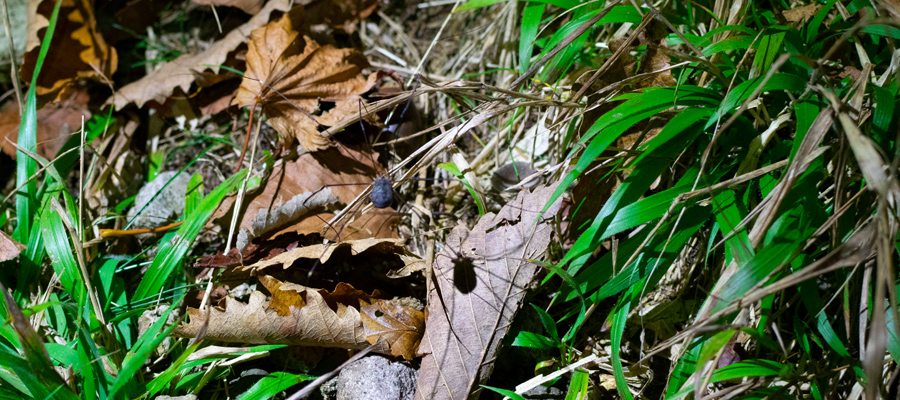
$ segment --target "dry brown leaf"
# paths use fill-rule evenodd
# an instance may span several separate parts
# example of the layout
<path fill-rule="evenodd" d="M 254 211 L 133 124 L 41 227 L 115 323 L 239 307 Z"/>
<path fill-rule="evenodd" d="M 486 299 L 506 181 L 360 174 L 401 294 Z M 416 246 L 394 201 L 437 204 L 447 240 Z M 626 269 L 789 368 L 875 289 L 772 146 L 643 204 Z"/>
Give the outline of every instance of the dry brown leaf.
<path fill-rule="evenodd" d="M 161 68 L 146 76 L 119 89 L 107 102 L 113 104 L 116 109 L 121 109 L 131 103 L 141 107 L 147 102 L 152 101 L 163 104 L 176 88 L 188 93 L 191 86 L 195 79 L 196 73 L 208 69 L 218 74 L 218 65 L 223 64 L 231 52 L 244 42 L 248 34 L 253 30 L 267 23 L 271 13 L 275 11 L 287 12 L 293 1 L 287 0 L 270 0 L 259 13 L 255 15 L 247 22 L 231 31 L 205 51 L 198 54 L 185 54 L 165 64 Z M 292 3 L 305 4 L 302 0 Z"/>
<path fill-rule="evenodd" d="M 483 216 L 471 231 L 462 226 L 455 228 L 448 237 L 446 249 L 435 259 L 433 281 L 428 296 L 428 314 L 425 334 L 418 352 L 424 355 L 418 377 L 416 399 L 457 399 L 476 398 L 481 384 L 485 383 L 490 375 L 499 346 L 521 304 L 528 286 L 534 277 L 538 266 L 525 260 L 541 258 L 550 242 L 552 230 L 548 220 L 558 212 L 560 201 L 556 202 L 535 225 L 536 220 L 542 210 L 555 188 L 542 186 L 531 193 L 523 190 L 515 201 L 503 207 L 497 215 L 489 214 Z"/>
<path fill-rule="evenodd" d="M 109 78 L 115 73 L 117 65 L 117 54 L 114 48 L 107 45 L 103 37 L 98 31 L 93 9 L 93 2 L 89 0 L 63 0 L 50 47 L 37 80 L 36 92 L 45 101 L 52 101 L 68 93 L 80 80 L 87 79 L 99 80 Z M 21 67 L 22 79 L 30 83 L 49 20 L 56 2 L 53 0 L 29 1 L 28 10 L 28 32 L 23 63 Z"/>
<path fill-rule="evenodd" d="M 73 97 L 55 104 L 49 104 L 37 111 L 37 129 L 36 133 L 37 145 L 37 153 L 48 160 L 52 160 L 73 133 L 77 132 L 81 128 L 82 116 L 85 121 L 91 118 L 91 114 L 87 107 L 89 97 L 86 91 L 73 92 Z M 20 119 L 18 104 L 14 101 L 6 103 L 0 110 L 0 148 L 7 154 L 14 158 L 16 157 L 16 148 L 13 143 L 17 143 Z"/>
<path fill-rule="evenodd" d="M 655 20 L 646 27 L 645 31 L 641 33 L 639 40 L 641 46 L 646 46 L 646 50 L 640 64 L 637 74 L 653 74 L 646 79 L 640 82 L 637 86 L 641 88 L 650 87 L 667 87 L 676 85 L 676 80 L 672 75 L 670 70 L 654 73 L 670 66 L 671 64 L 668 54 L 666 37 L 669 32 L 667 27 L 662 23 Z"/>
<path fill-rule="evenodd" d="M 287 145 L 296 137 L 307 152 L 330 147 L 330 141 L 321 135 L 317 129 L 320 124 L 330 126 L 343 117 L 358 110 L 360 95 L 373 87 L 377 76 L 373 74 L 367 78 L 362 75 L 362 69 L 368 66 L 368 62 L 361 52 L 353 49 L 338 49 L 329 45 L 321 46 L 305 35 L 301 38 L 292 26 L 290 14 L 285 14 L 281 19 L 253 31 L 248 45 L 247 62 L 247 71 L 233 103 L 242 107 L 259 105 L 267 116 L 269 124 L 281 134 Z M 324 111 L 320 102 L 334 102 L 333 108 Z"/>
<path fill-rule="evenodd" d="M 268 177 L 261 191 L 248 194 L 245 198 L 245 209 L 240 226 L 240 230 L 252 230 L 251 223 L 260 212 L 270 213 L 299 194 L 316 192 L 327 185 L 336 185 L 328 187 L 332 195 L 337 196 L 342 204 L 347 204 L 366 188 L 377 174 L 372 153 L 345 146 L 340 146 L 313 153 L 307 153 L 292 161 L 285 161 L 276 167 Z M 341 240 L 375 237 L 380 238 L 398 238 L 396 227 L 399 217 L 395 211 L 388 209 L 383 210 L 372 210 L 345 226 L 329 227 L 326 232 L 326 236 L 333 240 L 339 230 Z M 302 234 L 321 233 L 326 226 L 326 222 L 334 215 L 326 209 L 317 214 L 306 214 L 302 219 L 289 221 L 266 236 L 273 238 L 287 232 Z M 230 197 L 220 205 L 214 217 L 230 223 L 230 213 L 233 205 L 234 197 Z"/>
<path fill-rule="evenodd" d="M 397 301 L 380 300 L 375 298 L 344 283 L 340 283 L 333 292 L 309 288 L 291 283 L 284 283 L 267 276 L 261 276 L 260 280 L 272 295 L 271 301 L 265 301 L 265 294 L 253 291 L 248 304 L 244 304 L 230 297 L 226 299 L 226 306 L 224 310 L 214 307 L 210 308 L 206 338 L 219 341 L 261 344 L 284 344 L 362 349 L 376 343 L 376 352 L 412 359 L 419 344 L 424 326 L 424 313 L 414 308 L 400 305 Z M 197 309 L 188 308 L 190 322 L 179 326 L 175 331 L 176 335 L 192 338 L 198 334 L 207 316 Z"/>
<path fill-rule="evenodd" d="M 350 247 L 351 254 L 358 254 L 370 249 L 383 254 L 396 254 L 404 264 L 404 269 L 421 270 L 425 264 L 424 260 L 407 250 L 403 239 L 372 239 L 350 240 L 335 244 L 299 247 L 275 256 L 269 259 L 260 261 L 248 266 L 237 268 L 241 271 L 252 271 L 257 272 L 271 266 L 279 265 L 286 269 L 295 261 L 299 259 L 317 259 L 323 263 L 327 262 L 335 251 L 345 247 Z"/>
<path fill-rule="evenodd" d="M 254 15 L 262 9 L 265 0 L 192 0 L 195 4 L 207 6 L 226 6 L 238 8 L 249 14 Z"/>
<path fill-rule="evenodd" d="M 4 232 L 0 230 L 0 262 L 8 261 L 14 259 L 18 256 L 21 251 L 25 249 L 24 245 L 14 240 Z"/>
<path fill-rule="evenodd" d="M 793 8 L 792 9 L 783 11 L 782 14 L 787 21 L 794 23 L 800 22 L 810 18 L 816 15 L 821 7 L 821 5 L 813 3 L 806 5 Z"/>

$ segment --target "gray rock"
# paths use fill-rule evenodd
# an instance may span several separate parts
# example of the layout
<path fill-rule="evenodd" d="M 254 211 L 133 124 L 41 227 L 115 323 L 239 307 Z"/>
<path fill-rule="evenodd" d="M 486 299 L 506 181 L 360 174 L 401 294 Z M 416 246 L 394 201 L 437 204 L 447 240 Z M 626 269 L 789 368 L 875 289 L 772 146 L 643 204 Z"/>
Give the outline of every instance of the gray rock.
<path fill-rule="evenodd" d="M 141 188 L 136 196 L 134 206 L 128 211 L 128 221 L 135 219 L 130 229 L 154 228 L 169 224 L 173 218 L 184 213 L 185 195 L 190 178 L 188 174 L 183 173 L 176 175 L 178 171 L 168 171 L 159 174 L 156 179 Z M 166 184 L 173 176 L 177 176 L 170 183 Z M 138 212 L 144 210 L 138 216 Z M 148 202 L 150 204 L 144 209 Z"/>
<path fill-rule="evenodd" d="M 402 400 L 413 399 L 415 392 L 418 371 L 405 363 L 392 361 L 387 358 L 376 355 L 370 355 L 348 366 L 341 371 L 337 379 L 336 392 L 336 400 Z"/>
<path fill-rule="evenodd" d="M 527 399 L 562 399 L 566 397 L 566 391 L 555 387 L 548 387 L 541 385 L 539 385 L 526 392 L 522 395 Z"/>

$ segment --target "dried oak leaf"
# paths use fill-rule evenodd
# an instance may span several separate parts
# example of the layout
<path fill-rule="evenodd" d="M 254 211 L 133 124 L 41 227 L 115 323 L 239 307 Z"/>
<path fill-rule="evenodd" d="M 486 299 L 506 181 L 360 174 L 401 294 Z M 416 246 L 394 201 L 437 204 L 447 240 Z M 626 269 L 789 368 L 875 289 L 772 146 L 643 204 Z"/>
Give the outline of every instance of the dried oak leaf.
<path fill-rule="evenodd" d="M 267 276 L 261 276 L 260 280 L 272 296 L 271 301 L 265 301 L 265 295 L 258 291 L 252 293 L 248 304 L 244 304 L 230 297 L 226 299 L 226 306 L 224 310 L 213 307 L 209 309 L 209 319 L 205 338 L 229 342 L 261 344 L 284 344 L 362 349 L 375 343 L 377 352 L 412 359 L 421 339 L 424 328 L 424 313 L 412 307 L 400 306 L 399 302 L 377 299 L 344 283 L 340 283 L 333 292 L 282 282 Z M 184 337 L 194 337 L 199 333 L 207 317 L 198 309 L 188 308 L 190 322 L 177 327 L 174 334 Z"/>
<path fill-rule="evenodd" d="M 162 104 L 170 97 L 176 88 L 188 93 L 192 84 L 199 72 L 209 69 L 218 74 L 218 65 L 223 64 L 227 59 L 229 54 L 242 44 L 249 33 L 253 30 L 267 23 L 272 12 L 277 11 L 287 12 L 293 2 L 289 0 L 271 0 L 255 15 L 247 22 L 231 31 L 223 38 L 219 40 L 206 50 L 197 54 L 185 54 L 167 63 L 157 70 L 123 87 L 107 100 L 107 104 L 113 104 L 116 109 L 121 109 L 131 103 L 141 107 L 147 102 L 152 101 Z"/>
<path fill-rule="evenodd" d="M 555 188 L 542 186 L 530 193 L 522 190 L 516 200 L 503 207 L 498 214 L 485 214 L 471 231 L 462 226 L 455 228 L 448 237 L 444 251 L 435 258 L 433 281 L 428 294 L 428 308 L 426 330 L 417 354 L 424 355 L 418 377 L 415 399 L 456 399 L 477 398 L 480 385 L 486 382 L 491 373 L 499 346 L 523 300 L 527 289 L 539 266 L 526 260 L 541 258 L 550 242 L 552 231 L 549 219 L 557 213 L 561 203 L 557 200 L 540 219 L 540 211 L 549 200 Z"/>
<path fill-rule="evenodd" d="M 72 92 L 72 97 L 54 104 L 49 104 L 37 111 L 37 123 L 36 127 L 37 153 L 48 160 L 53 159 L 72 134 L 80 129 L 82 118 L 86 121 L 92 117 L 87 105 L 89 98 L 87 92 L 83 91 Z M 18 105 L 15 101 L 5 103 L 0 111 L 0 148 L 7 154 L 15 159 L 17 150 L 14 145 L 17 141 L 21 121 Z"/>
<path fill-rule="evenodd" d="M 14 259 L 18 256 L 21 251 L 25 249 L 24 245 L 14 240 L 4 232 L 0 230 L 0 262 L 2 262 Z"/>
<path fill-rule="evenodd" d="M 233 103 L 242 107 L 259 105 L 267 116 L 269 124 L 281 134 L 288 146 L 295 137 L 306 151 L 314 151 L 330 147 L 330 141 L 319 133 L 318 125 L 331 126 L 346 115 L 358 111 L 360 96 L 374 86 L 378 74 L 372 74 L 367 78 L 362 75 L 362 69 L 369 65 L 363 53 L 353 49 L 339 49 L 329 45 L 321 46 L 305 35 L 301 38 L 292 26 L 290 14 L 285 14 L 281 19 L 253 31 L 248 45 L 247 71 Z M 332 108 L 324 111 L 321 102 L 335 103 Z"/>
<path fill-rule="evenodd" d="M 264 183 L 262 190 L 246 194 L 240 229 L 253 232 L 252 222 L 262 214 L 279 213 L 281 206 L 297 196 L 307 195 L 324 188 L 339 199 L 340 204 L 348 204 L 372 182 L 373 177 L 377 175 L 376 163 L 370 150 L 361 150 L 348 146 L 339 146 L 312 153 L 305 153 L 295 160 L 283 162 L 275 167 Z M 313 214 L 307 213 L 295 219 L 281 221 L 279 226 L 267 230 L 267 237 L 272 238 L 288 232 L 303 234 L 321 233 L 325 228 L 327 238 L 335 240 L 338 232 L 341 240 L 375 237 L 380 238 L 398 238 L 397 226 L 398 214 L 392 210 L 371 210 L 345 226 L 327 227 L 326 223 L 334 214 L 329 210 L 323 209 Z M 229 224 L 235 197 L 229 197 L 221 203 L 213 217 Z"/>
<path fill-rule="evenodd" d="M 228 6 L 238 8 L 247 13 L 248 14 L 254 15 L 262 9 L 265 0 L 192 0 L 195 4 L 207 6 L 207 5 L 214 6 Z"/>
<path fill-rule="evenodd" d="M 108 46 L 102 35 L 98 31 L 93 9 L 93 2 L 89 0 L 63 0 L 50 47 L 51 51 L 46 54 L 35 89 L 37 94 L 45 101 L 55 100 L 69 92 L 79 80 L 88 79 L 98 80 L 107 79 L 117 70 L 117 54 L 114 48 Z M 43 0 L 28 2 L 28 32 L 23 63 L 21 67 L 21 77 L 30 83 L 40 51 L 40 45 L 44 38 L 56 0 Z"/>
<path fill-rule="evenodd" d="M 383 254 L 396 254 L 404 264 L 404 268 L 414 271 L 423 269 L 425 265 L 424 260 L 407 250 L 404 239 L 371 239 L 351 240 L 345 241 L 337 244 L 304 246 L 277 255 L 268 259 L 259 261 L 251 265 L 238 268 L 238 270 L 258 272 L 268 267 L 279 265 L 286 269 L 295 261 L 299 259 L 318 259 L 323 263 L 327 262 L 336 250 L 346 247 L 350 247 L 351 254 L 358 254 L 368 250 L 376 251 Z"/>

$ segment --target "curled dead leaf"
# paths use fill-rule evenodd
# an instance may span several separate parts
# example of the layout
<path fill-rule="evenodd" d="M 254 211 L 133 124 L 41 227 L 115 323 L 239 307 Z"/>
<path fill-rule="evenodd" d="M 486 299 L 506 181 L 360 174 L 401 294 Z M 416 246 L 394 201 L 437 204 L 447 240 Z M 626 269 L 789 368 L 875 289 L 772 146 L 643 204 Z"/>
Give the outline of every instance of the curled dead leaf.
<path fill-rule="evenodd" d="M 261 275 L 260 281 L 272 295 L 271 301 L 266 301 L 263 293 L 257 291 L 252 293 L 248 304 L 244 304 L 231 297 L 227 298 L 225 309 L 211 308 L 205 338 L 215 340 L 259 344 L 284 344 L 363 349 L 374 343 L 376 352 L 412 359 L 419 344 L 424 327 L 424 313 L 414 308 L 401 305 L 396 301 L 381 300 L 356 289 L 346 283 L 340 283 L 332 293 L 322 289 L 313 289 Z M 176 328 L 175 334 L 184 337 L 195 337 L 201 330 L 205 316 L 199 309 L 189 308 L 188 313 L 191 321 Z"/>
<path fill-rule="evenodd" d="M 97 22 L 94 15 L 93 1 L 88 0 L 63 0 L 50 47 L 52 51 L 48 52 L 37 80 L 36 92 L 45 101 L 51 101 L 67 94 L 76 87 L 79 80 L 88 79 L 101 80 L 110 78 L 117 68 L 117 54 L 114 48 L 109 46 L 97 29 Z M 29 1 L 28 10 L 28 32 L 23 63 L 21 67 L 22 80 L 31 81 L 41 44 L 49 24 L 49 18 L 57 1 L 51 0 Z"/>
<path fill-rule="evenodd" d="M 319 125 L 330 126 L 346 115 L 358 111 L 360 96 L 374 86 L 378 74 L 372 74 L 367 78 L 362 75 L 362 69 L 369 65 L 363 53 L 353 49 L 339 49 L 329 45 L 321 46 L 306 35 L 301 37 L 293 28 L 290 14 L 285 14 L 281 19 L 253 31 L 248 45 L 247 62 L 247 71 L 233 103 L 242 107 L 259 105 L 268 118 L 269 124 L 281 134 L 288 146 L 295 137 L 308 152 L 330 147 L 330 141 L 319 133 Z M 333 103 L 332 107 L 325 109 L 323 102 Z"/>
<path fill-rule="evenodd" d="M 314 193 L 321 189 L 328 190 L 343 204 L 349 203 L 370 184 L 378 169 L 370 151 L 363 151 L 347 146 L 341 146 L 302 155 L 297 160 L 285 161 L 275 167 L 264 183 L 263 189 L 255 193 L 248 193 L 244 202 L 246 206 L 240 225 L 241 231 L 257 232 L 251 223 L 261 214 L 279 213 L 279 203 L 283 204 L 299 195 Z M 398 238 L 396 230 L 398 214 L 391 210 L 372 210 L 344 227 L 327 227 L 326 223 L 333 215 L 328 209 L 320 209 L 316 213 L 299 215 L 293 219 L 278 219 L 278 226 L 268 227 L 266 237 L 273 238 L 290 231 L 303 235 L 320 233 L 325 229 L 327 238 L 334 240 L 340 230 L 340 240 L 374 237 L 383 238 Z M 230 223 L 230 214 L 234 201 L 233 197 L 226 199 L 215 212 L 214 218 Z"/>

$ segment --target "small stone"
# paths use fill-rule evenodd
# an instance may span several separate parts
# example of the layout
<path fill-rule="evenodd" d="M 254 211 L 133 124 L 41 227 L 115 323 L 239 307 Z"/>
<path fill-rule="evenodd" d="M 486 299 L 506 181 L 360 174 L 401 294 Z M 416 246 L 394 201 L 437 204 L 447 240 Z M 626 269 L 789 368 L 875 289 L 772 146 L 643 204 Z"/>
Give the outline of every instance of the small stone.
<path fill-rule="evenodd" d="M 413 399 L 416 388 L 416 382 L 418 371 L 403 362 L 396 362 L 378 355 L 370 355 L 344 368 L 338 376 L 336 400 L 404 400 Z"/>
<path fill-rule="evenodd" d="M 168 171 L 159 174 L 155 179 L 141 188 L 136 196 L 134 206 L 128 211 L 128 220 L 135 220 L 129 229 L 138 229 L 155 228 L 172 223 L 174 218 L 184 212 L 185 196 L 190 179 L 190 175 L 184 173 L 178 174 L 178 171 Z M 174 176 L 171 183 L 166 184 Z M 142 208 L 143 212 L 138 215 Z"/>

